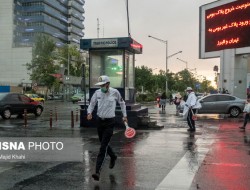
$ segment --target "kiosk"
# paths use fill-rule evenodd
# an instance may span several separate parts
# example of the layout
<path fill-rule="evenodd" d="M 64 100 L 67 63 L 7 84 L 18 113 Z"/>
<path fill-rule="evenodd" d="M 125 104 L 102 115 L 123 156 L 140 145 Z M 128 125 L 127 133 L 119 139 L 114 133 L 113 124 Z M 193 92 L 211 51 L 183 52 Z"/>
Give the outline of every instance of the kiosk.
<path fill-rule="evenodd" d="M 138 128 L 142 123 L 143 118 L 148 117 L 148 108 L 143 107 L 135 102 L 135 96 L 136 92 L 135 85 L 135 54 L 142 54 L 142 45 L 134 40 L 130 37 L 120 37 L 118 38 L 108 38 L 86 39 L 82 39 L 80 43 L 80 49 L 89 51 L 89 97 L 91 98 L 94 93 L 99 87 L 94 85 L 98 82 L 99 75 L 105 75 L 109 76 L 110 80 L 110 86 L 117 89 L 119 91 L 126 103 L 127 114 L 128 116 L 129 125 L 134 128 Z M 91 126 L 95 125 L 96 109 L 93 113 L 93 121 L 86 121 L 87 109 L 86 100 L 85 103 L 81 102 L 80 127 Z M 121 123 L 122 119 L 122 113 L 118 104 L 116 111 L 116 118 L 118 123 Z"/>

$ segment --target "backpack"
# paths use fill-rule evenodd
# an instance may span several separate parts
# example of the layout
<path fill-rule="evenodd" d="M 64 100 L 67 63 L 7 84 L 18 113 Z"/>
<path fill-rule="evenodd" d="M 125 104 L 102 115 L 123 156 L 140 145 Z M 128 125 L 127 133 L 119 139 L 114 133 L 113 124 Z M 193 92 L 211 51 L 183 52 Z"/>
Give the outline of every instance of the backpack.
<path fill-rule="evenodd" d="M 180 105 L 180 99 L 178 97 L 176 100 L 175 98 L 174 104 L 176 105 Z"/>

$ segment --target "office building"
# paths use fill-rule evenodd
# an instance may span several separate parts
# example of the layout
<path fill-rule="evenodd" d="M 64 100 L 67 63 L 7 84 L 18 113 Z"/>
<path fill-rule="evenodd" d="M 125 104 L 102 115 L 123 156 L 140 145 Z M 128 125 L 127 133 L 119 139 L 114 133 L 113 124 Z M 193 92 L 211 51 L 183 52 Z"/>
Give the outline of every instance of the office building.
<path fill-rule="evenodd" d="M 1 30 L 0 35 L 0 85 L 17 85 L 31 82 L 29 79 L 29 74 L 26 68 L 26 63 L 30 62 L 32 58 L 32 47 L 36 34 L 46 34 L 52 37 L 58 47 L 62 46 L 65 44 L 71 44 L 79 46 L 80 42 L 80 39 L 84 37 L 84 6 L 85 0 L 0 0 L 0 26 Z"/>

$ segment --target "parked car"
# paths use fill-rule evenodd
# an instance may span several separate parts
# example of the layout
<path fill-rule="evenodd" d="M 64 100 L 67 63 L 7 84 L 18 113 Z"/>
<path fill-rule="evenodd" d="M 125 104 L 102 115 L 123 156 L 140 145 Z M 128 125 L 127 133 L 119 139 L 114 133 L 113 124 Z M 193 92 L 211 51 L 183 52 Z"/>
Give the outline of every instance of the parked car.
<path fill-rule="evenodd" d="M 32 113 L 36 115 L 34 116 L 39 116 L 42 114 L 43 110 L 43 104 L 42 106 L 41 102 L 32 100 L 32 99 L 25 95 L 18 93 L 0 93 L 0 115 L 1 115 L 3 119 L 8 119 L 12 116 L 10 115 L 15 115 L 22 116 L 22 113 L 23 115 L 25 108 L 27 111 L 27 113 Z"/>
<path fill-rule="evenodd" d="M 228 94 L 212 94 L 201 98 L 201 99 L 197 100 L 201 103 L 202 107 L 203 108 L 199 109 L 197 113 L 200 114 L 230 114 L 231 117 L 238 117 L 243 111 L 245 104 L 245 100 L 239 98 Z M 184 105 L 182 108 L 183 109 Z"/>
<path fill-rule="evenodd" d="M 78 94 L 74 94 L 71 98 L 71 101 L 74 103 L 80 101 L 84 99 L 84 94 L 80 93 L 76 93 Z"/>
<path fill-rule="evenodd" d="M 51 94 L 49 95 L 48 95 L 47 99 L 50 100 L 63 100 L 63 95 L 61 94 Z"/>
<path fill-rule="evenodd" d="M 45 99 L 41 97 L 36 94 L 24 94 L 27 96 L 31 98 L 32 100 L 37 101 L 44 103 L 45 101 Z"/>

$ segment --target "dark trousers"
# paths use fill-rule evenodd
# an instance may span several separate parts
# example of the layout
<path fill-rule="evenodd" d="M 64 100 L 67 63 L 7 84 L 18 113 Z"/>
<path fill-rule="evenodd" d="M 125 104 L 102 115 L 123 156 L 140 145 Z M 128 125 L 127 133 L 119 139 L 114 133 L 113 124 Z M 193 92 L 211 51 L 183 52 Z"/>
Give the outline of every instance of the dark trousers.
<path fill-rule="evenodd" d="M 250 114 L 248 113 L 246 113 L 244 118 L 244 122 L 243 127 L 246 127 L 247 123 L 248 122 L 250 118 Z"/>
<path fill-rule="evenodd" d="M 189 109 L 187 117 L 187 122 L 190 129 L 194 130 L 195 128 L 195 122 L 192 118 L 193 114 L 195 114 L 196 113 L 196 109 L 192 109 L 192 110 L 191 112 L 191 109 Z M 192 112 L 193 111 L 193 113 Z"/>
<path fill-rule="evenodd" d="M 116 156 L 112 149 L 109 145 L 109 143 L 113 134 L 115 123 L 115 118 L 112 118 L 103 120 L 99 118 L 97 130 L 100 143 L 101 143 L 101 145 L 98 156 L 97 155 L 96 168 L 96 173 L 100 173 L 101 169 L 105 159 L 107 153 L 111 158 L 114 158 Z"/>

